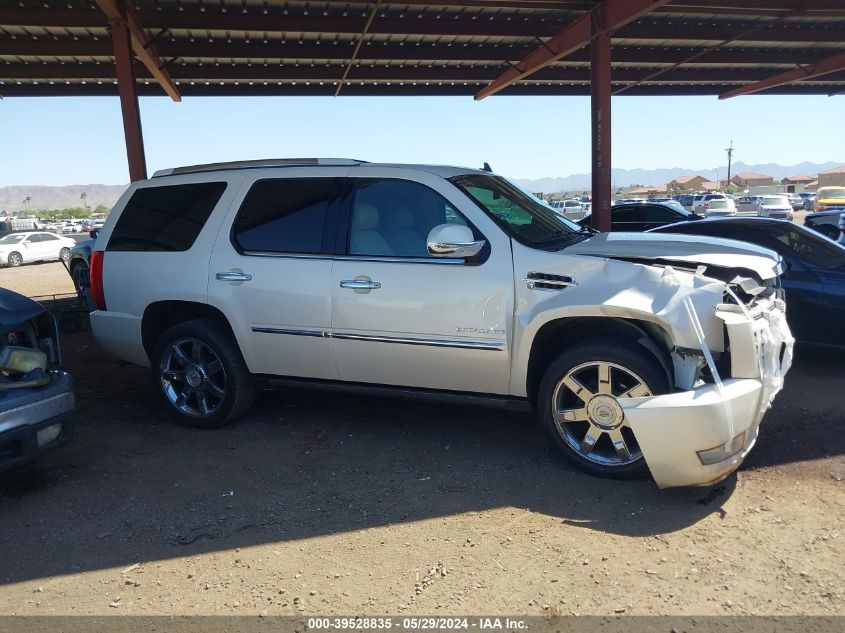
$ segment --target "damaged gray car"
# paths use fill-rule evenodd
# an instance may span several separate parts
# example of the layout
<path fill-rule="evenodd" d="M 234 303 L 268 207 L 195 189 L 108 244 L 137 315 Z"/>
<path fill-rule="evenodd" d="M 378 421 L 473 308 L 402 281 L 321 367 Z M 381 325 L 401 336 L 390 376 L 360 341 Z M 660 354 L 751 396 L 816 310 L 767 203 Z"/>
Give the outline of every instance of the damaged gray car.
<path fill-rule="evenodd" d="M 56 321 L 38 302 L 0 287 L 0 472 L 34 459 L 45 452 L 65 444 L 73 434 L 75 401 L 71 376 L 61 369 L 61 358 Z"/>

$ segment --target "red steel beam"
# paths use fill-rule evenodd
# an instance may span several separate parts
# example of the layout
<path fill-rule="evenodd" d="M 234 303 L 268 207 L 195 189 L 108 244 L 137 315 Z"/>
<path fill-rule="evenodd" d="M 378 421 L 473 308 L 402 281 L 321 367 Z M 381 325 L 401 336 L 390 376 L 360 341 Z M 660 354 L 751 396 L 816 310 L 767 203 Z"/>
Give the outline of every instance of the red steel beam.
<path fill-rule="evenodd" d="M 597 35 L 593 30 L 594 16 L 601 14 L 605 24 L 603 32 L 610 32 L 629 23 L 667 3 L 670 0 L 607 0 L 589 12 L 585 13 L 570 25 L 548 40 L 517 64 L 503 73 L 493 82 L 475 95 L 475 99 L 479 100 L 497 93 L 515 83 L 541 69 L 563 58 L 590 43 Z"/>
<path fill-rule="evenodd" d="M 592 227 L 607 233 L 611 229 L 611 96 L 612 92 L 611 75 L 612 71 L 611 36 L 608 28 L 609 20 L 607 13 L 607 6 L 600 6 L 593 14 L 591 29 L 592 40 L 590 46 L 592 154 Z"/>
<path fill-rule="evenodd" d="M 128 25 L 122 20 L 113 20 L 110 25 L 112 36 L 119 96 L 121 107 L 129 171 L 131 181 L 143 180 L 147 177 L 145 156 L 136 82 L 135 78 L 130 31 Z"/>
<path fill-rule="evenodd" d="M 760 81 L 720 94 L 718 99 L 728 99 L 736 96 L 752 94 L 776 87 L 840 71 L 845 69 L 845 51 L 843 51 L 806 66 L 800 66 L 792 70 L 781 73 Z"/>
<path fill-rule="evenodd" d="M 139 19 L 132 5 L 120 0 L 94 0 L 112 25 L 117 21 L 125 22 L 130 34 L 132 48 L 138 58 L 147 68 L 165 92 L 176 102 L 181 101 L 181 95 L 152 44 L 152 38 L 141 24 Z"/>

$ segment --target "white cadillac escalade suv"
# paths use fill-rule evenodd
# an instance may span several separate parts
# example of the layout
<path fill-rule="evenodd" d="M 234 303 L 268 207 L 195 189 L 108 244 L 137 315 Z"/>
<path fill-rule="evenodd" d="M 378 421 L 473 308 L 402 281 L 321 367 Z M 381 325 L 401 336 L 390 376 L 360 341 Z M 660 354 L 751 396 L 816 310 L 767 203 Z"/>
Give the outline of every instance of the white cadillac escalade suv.
<path fill-rule="evenodd" d="M 219 427 L 243 415 L 251 405 L 258 380 L 430 397 L 533 408 L 550 440 L 566 458 L 590 473 L 623 479 L 649 472 L 661 487 L 714 483 L 735 470 L 755 443 L 762 416 L 781 387 L 790 362 L 793 340 L 785 321 L 778 280 L 779 262 L 775 253 L 748 244 L 696 236 L 595 233 L 574 224 L 503 178 L 486 171 L 440 166 L 373 164 L 341 159 L 308 159 L 219 164 L 166 170 L 128 187 L 99 233 L 91 261 L 91 291 L 98 308 L 90 317 L 94 334 L 105 349 L 118 358 L 151 367 L 158 395 L 184 423 L 201 428 Z"/>

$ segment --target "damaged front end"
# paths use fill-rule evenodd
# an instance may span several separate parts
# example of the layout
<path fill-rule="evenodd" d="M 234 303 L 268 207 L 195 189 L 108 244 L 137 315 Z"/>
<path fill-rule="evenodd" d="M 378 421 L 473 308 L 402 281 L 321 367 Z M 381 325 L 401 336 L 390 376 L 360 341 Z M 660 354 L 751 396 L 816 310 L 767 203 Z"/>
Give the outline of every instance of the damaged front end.
<path fill-rule="evenodd" d="M 39 304 L 25 297 L 4 289 L 0 289 L 0 470 L 5 470 L 35 458 L 41 453 L 67 443 L 73 432 L 74 393 L 71 376 L 62 370 L 57 326 L 52 316 Z"/>
<path fill-rule="evenodd" d="M 672 349 L 676 387 L 682 391 L 660 396 L 620 400 L 620 404 L 654 478 L 660 487 L 712 484 L 724 478 L 738 467 L 755 444 L 763 415 L 783 385 L 784 376 L 790 368 L 794 341 L 785 319 L 785 307 L 777 276 L 763 280 L 748 272 L 700 266 L 693 272 L 681 273 L 668 265 L 664 271 L 664 281 L 675 287 L 685 307 L 686 317 L 699 342 L 698 349 Z M 712 315 L 700 314 L 691 303 L 691 279 L 705 277 L 725 282 L 723 301 L 716 306 Z M 709 342 L 700 319 L 713 318 L 722 324 L 722 341 Z"/>

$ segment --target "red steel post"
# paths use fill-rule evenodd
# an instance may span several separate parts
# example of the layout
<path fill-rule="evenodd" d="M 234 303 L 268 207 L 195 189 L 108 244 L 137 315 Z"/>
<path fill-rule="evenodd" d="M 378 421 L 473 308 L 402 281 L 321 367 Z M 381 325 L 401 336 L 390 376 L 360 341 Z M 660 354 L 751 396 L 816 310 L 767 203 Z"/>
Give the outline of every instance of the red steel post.
<path fill-rule="evenodd" d="M 110 20 L 110 27 L 113 43 L 118 91 L 121 107 L 129 171 L 131 181 L 146 179 L 147 174 L 143 138 L 134 68 L 134 59 L 130 34 L 127 23 L 122 20 Z"/>

